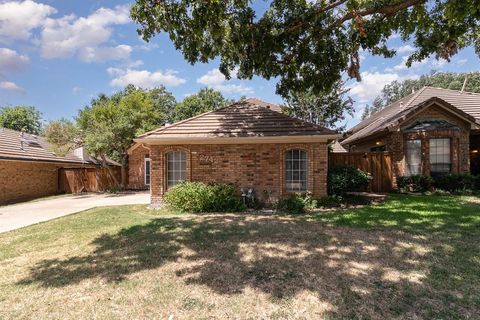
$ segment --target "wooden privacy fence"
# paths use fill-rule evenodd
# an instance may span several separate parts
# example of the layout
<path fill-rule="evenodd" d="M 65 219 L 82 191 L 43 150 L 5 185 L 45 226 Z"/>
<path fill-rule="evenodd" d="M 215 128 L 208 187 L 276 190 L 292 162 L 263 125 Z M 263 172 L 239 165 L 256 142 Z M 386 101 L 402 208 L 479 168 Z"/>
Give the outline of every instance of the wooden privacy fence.
<path fill-rule="evenodd" d="M 96 167 L 94 168 L 63 168 L 59 170 L 59 187 L 61 192 L 68 193 L 91 192 L 97 192 L 116 187 L 118 187 L 113 179 L 112 174 L 113 173 L 117 179 L 117 181 L 121 181 L 121 169 L 116 167 L 111 168 L 109 169 L 101 167 Z"/>
<path fill-rule="evenodd" d="M 391 157 L 388 152 L 371 152 L 367 153 L 359 152 L 350 152 L 346 153 L 329 153 L 329 167 L 343 165 L 349 165 L 369 173 L 372 177 L 368 191 L 373 192 L 387 192 L 392 190 L 394 178 L 393 167 Z"/>

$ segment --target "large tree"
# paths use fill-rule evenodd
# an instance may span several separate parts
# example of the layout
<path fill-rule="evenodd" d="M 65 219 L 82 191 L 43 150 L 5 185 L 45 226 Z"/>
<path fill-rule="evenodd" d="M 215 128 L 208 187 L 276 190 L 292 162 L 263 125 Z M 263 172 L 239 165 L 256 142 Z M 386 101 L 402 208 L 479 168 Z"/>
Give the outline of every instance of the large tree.
<path fill-rule="evenodd" d="M 110 97 L 106 95 L 101 95 L 92 101 L 90 105 L 79 111 L 77 119 L 77 123 L 82 131 L 82 138 L 85 148 L 92 154 L 103 159 L 105 165 L 107 157 L 113 158 L 122 164 L 122 186 L 126 181 L 126 175 L 125 168 L 128 162 L 127 150 L 131 145 L 135 137 L 149 130 L 163 125 L 166 117 L 162 113 L 164 109 L 171 108 L 171 94 L 161 89 L 150 91 L 129 86 L 123 91 Z"/>
<path fill-rule="evenodd" d="M 353 115 L 354 110 L 353 105 L 353 100 L 347 95 L 348 89 L 344 89 L 341 82 L 337 82 L 333 89 L 326 94 L 298 93 L 290 93 L 286 99 L 287 105 L 282 109 L 285 113 L 303 120 L 321 125 L 325 127 L 335 129 L 340 131 L 345 128 L 338 125 L 339 122 L 345 119 L 345 114 Z"/>
<path fill-rule="evenodd" d="M 204 88 L 199 91 L 198 93 L 185 97 L 183 101 L 178 103 L 175 107 L 171 118 L 172 122 L 180 121 L 197 115 L 206 112 L 217 109 L 224 106 L 234 102 L 233 100 L 227 99 L 223 96 L 221 92 L 212 89 Z"/>
<path fill-rule="evenodd" d="M 42 122 L 41 121 L 41 114 L 35 107 L 29 106 L 16 106 L 14 107 L 4 107 L 0 108 L 0 127 L 8 128 L 14 130 L 22 131 L 33 134 L 39 134 L 41 129 Z"/>
<path fill-rule="evenodd" d="M 473 92 L 480 93 L 480 72 L 463 73 L 445 72 L 438 73 L 433 70 L 430 74 L 426 74 L 417 79 L 410 79 L 403 81 L 394 81 L 391 83 L 384 86 L 380 95 L 376 97 L 371 108 L 364 113 L 366 119 L 367 118 L 376 112 L 382 109 L 395 101 L 400 99 L 420 89 L 425 86 L 430 86 L 447 89 L 456 90 L 462 90 L 469 92 Z"/>
<path fill-rule="evenodd" d="M 424 59 L 433 54 L 438 58 L 450 59 L 459 49 L 473 45 L 480 54 L 480 6 L 478 0 L 329 0 L 270 0 L 266 10 L 259 10 L 258 2 L 247 0 L 137 0 L 131 10 L 131 17 L 140 25 L 139 34 L 147 41 L 159 32 L 167 32 L 175 47 L 183 52 L 185 59 L 192 64 L 218 58 L 220 62 L 220 70 L 228 79 L 232 70 L 238 67 L 237 77 L 249 79 L 256 75 L 266 78 L 278 77 L 277 92 L 286 97 L 291 92 L 310 92 L 314 94 L 331 90 L 345 71 L 350 77 L 360 79 L 360 60 L 359 55 L 362 50 L 375 55 L 390 57 L 395 54 L 395 50 L 387 46 L 387 40 L 393 35 L 399 35 L 404 41 L 411 40 L 416 50 L 409 57 L 407 65 Z"/>
<path fill-rule="evenodd" d="M 64 156 L 73 150 L 81 144 L 80 134 L 79 129 L 73 122 L 67 119 L 63 118 L 59 120 L 51 121 L 44 127 L 42 131 L 42 135 L 46 138 L 55 153 L 60 156 Z"/>

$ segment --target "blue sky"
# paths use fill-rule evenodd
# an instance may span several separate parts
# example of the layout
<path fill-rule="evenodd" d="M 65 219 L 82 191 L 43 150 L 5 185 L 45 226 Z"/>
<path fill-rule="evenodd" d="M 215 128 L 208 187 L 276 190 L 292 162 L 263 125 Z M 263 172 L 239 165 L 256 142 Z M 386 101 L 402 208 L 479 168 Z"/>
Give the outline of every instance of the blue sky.
<path fill-rule="evenodd" d="M 144 87 L 152 87 L 163 84 L 180 100 L 204 87 L 211 87 L 221 91 L 226 97 L 237 98 L 243 95 L 256 97 L 276 103 L 281 103 L 283 99 L 274 93 L 276 81 L 257 78 L 247 81 L 234 79 L 227 82 L 218 71 L 218 61 L 192 66 L 183 60 L 182 52 L 176 51 L 165 34 L 157 36 L 148 44 L 142 41 L 136 33 L 136 26 L 128 17 L 130 2 L 111 0 L 88 1 L 60 0 L 0 0 L 0 106 L 13 105 L 32 105 L 39 109 L 46 120 L 72 117 L 95 96 L 100 93 L 112 93 L 131 83 Z M 471 48 L 464 49 L 449 62 L 429 58 L 406 69 L 404 61 L 413 48 L 409 43 L 403 43 L 393 36 L 389 44 L 398 50 L 397 56 L 390 60 L 361 53 L 363 82 L 350 81 L 346 84 L 351 88 L 350 94 L 355 101 L 356 115 L 345 120 L 349 127 L 357 123 L 365 104 L 370 102 L 387 82 L 417 77 L 432 70 L 461 72 L 480 71 L 480 61 Z M 257 9 L 264 10 L 266 5 L 265 1 L 256 1 Z"/>

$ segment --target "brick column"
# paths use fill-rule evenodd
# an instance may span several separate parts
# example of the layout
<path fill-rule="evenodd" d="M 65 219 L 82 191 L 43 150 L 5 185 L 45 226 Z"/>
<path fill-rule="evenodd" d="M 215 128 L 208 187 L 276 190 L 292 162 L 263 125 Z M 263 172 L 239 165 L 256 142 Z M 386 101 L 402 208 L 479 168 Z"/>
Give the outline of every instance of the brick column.
<path fill-rule="evenodd" d="M 151 203 L 152 207 L 158 207 L 161 203 L 162 198 L 164 193 L 165 184 L 164 183 L 165 166 L 165 162 L 163 158 L 163 150 L 162 146 L 151 146 L 150 150 L 151 166 L 151 181 L 150 185 Z"/>

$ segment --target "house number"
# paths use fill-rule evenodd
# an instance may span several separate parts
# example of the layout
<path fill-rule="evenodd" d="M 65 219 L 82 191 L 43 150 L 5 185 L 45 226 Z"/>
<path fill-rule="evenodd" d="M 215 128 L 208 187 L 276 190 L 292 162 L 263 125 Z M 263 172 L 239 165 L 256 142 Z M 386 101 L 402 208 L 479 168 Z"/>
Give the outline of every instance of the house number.
<path fill-rule="evenodd" d="M 213 155 L 199 154 L 199 161 L 201 165 L 211 165 L 216 163 L 217 161 L 216 157 L 212 156 Z"/>

